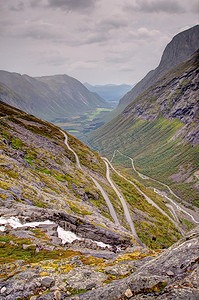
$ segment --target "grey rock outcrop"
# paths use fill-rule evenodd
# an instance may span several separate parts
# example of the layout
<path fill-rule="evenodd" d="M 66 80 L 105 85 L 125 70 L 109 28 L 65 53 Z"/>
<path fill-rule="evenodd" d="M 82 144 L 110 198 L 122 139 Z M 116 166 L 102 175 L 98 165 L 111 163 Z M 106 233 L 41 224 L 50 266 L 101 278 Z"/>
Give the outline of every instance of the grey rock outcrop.
<path fill-rule="evenodd" d="M 0 280 L 0 299 L 10 300 L 37 295 L 38 299 L 53 300 L 55 296 L 55 292 L 61 299 L 80 300 L 112 300 L 125 299 L 140 300 L 145 299 L 156 300 L 183 300 L 185 299 L 194 300 L 198 299 L 199 294 L 198 289 L 199 285 L 198 280 L 199 270 L 198 266 L 199 256 L 199 227 L 197 227 L 182 239 L 166 250 L 161 252 L 158 256 L 148 257 L 138 260 L 137 266 L 135 261 L 120 261 L 121 255 L 116 258 L 101 261 L 101 265 L 83 264 L 87 260 L 95 261 L 94 257 L 78 255 L 66 259 L 45 261 L 35 264 L 28 264 L 23 261 L 16 261 L 14 271 L 11 276 Z M 13 267 L 12 264 L 7 264 L 2 267 L 3 274 Z M 110 283 L 106 284 L 109 279 L 114 280 Z M 122 276 L 126 276 L 124 279 L 118 279 Z M 71 292 L 75 294 L 71 297 Z M 125 257 L 125 251 L 122 256 Z M 129 272 L 132 275 L 128 276 Z M 78 294 L 84 291 L 84 293 Z"/>
<path fill-rule="evenodd" d="M 196 51 L 188 60 L 175 68 L 169 73 L 163 77 L 154 85 L 137 98 L 137 99 L 124 110 L 123 114 L 125 118 L 130 115 L 146 120 L 151 121 L 157 119 L 160 114 L 166 119 L 173 120 L 178 119 L 186 125 L 179 133 L 186 141 L 194 145 L 199 143 L 198 124 L 199 108 L 197 91 L 199 90 L 199 74 L 198 63 L 199 51 Z M 191 124 L 195 122 L 194 126 Z"/>
<path fill-rule="evenodd" d="M 75 269 L 68 272 L 66 276 L 65 274 L 65 280 L 66 278 L 67 282 L 71 288 L 79 289 L 83 289 L 88 290 L 97 287 L 102 286 L 102 284 L 108 277 L 107 275 L 101 272 L 97 272 L 90 270 L 90 268 L 87 269 L 83 268 L 78 268 L 80 269 Z"/>
<path fill-rule="evenodd" d="M 188 59 L 199 47 L 199 38 L 198 40 L 199 32 L 199 25 L 197 25 L 176 35 L 172 40 L 166 47 L 164 51 L 159 65 L 156 69 L 149 72 L 136 86 L 121 99 L 118 108 L 121 111 L 137 97 L 143 92 L 153 85 L 157 81 L 170 70 L 182 62 Z"/>
<path fill-rule="evenodd" d="M 125 299 L 125 294 L 127 290 L 131 291 L 133 296 L 129 299 L 135 300 L 133 299 L 156 299 L 160 300 L 167 299 L 191 299 L 196 300 L 199 296 L 198 290 L 199 286 L 197 279 L 199 270 L 198 266 L 199 254 L 199 226 L 197 228 L 157 257 L 141 266 L 135 273 L 124 279 L 118 280 L 103 287 L 88 292 L 84 294 L 68 298 L 69 299 L 79 299 L 90 300 L 109 299 L 114 300 Z"/>
<path fill-rule="evenodd" d="M 124 249 L 132 245 L 131 239 L 128 235 L 121 234 L 86 221 L 73 215 L 69 214 L 62 210 L 45 209 L 31 206 L 27 205 L 20 204 L 16 205 L 14 210 L 10 209 L 0 208 L 0 214 L 5 214 L 17 216 L 23 222 L 21 223 L 44 221 L 49 220 L 55 223 L 54 225 L 48 224 L 44 224 L 37 226 L 46 232 L 46 236 L 49 237 L 54 244 L 61 245 L 61 239 L 58 238 L 56 229 L 58 225 L 64 229 L 64 230 L 68 230 L 73 232 L 85 240 L 84 246 L 88 244 L 88 239 L 105 243 L 114 246 L 119 246 Z M 27 238 L 32 237 L 32 233 L 28 231 L 27 232 L 24 227 L 17 230 L 11 230 L 11 234 L 21 238 Z"/>

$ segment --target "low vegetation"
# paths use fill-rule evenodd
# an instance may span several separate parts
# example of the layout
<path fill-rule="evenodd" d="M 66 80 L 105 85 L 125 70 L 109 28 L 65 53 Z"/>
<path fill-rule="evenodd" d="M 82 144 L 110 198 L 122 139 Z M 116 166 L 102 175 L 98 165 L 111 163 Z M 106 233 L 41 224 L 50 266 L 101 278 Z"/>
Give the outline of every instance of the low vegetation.
<path fill-rule="evenodd" d="M 92 134 L 89 139 L 89 143 L 97 150 L 104 155 L 111 159 L 115 150 L 119 150 L 124 154 L 134 159 L 136 167 L 139 172 L 169 185 L 178 197 L 190 203 L 190 205 L 199 206 L 198 200 L 199 196 L 198 187 L 198 180 L 194 175 L 198 169 L 199 161 L 199 149 L 197 137 L 198 127 L 198 113 L 196 108 L 198 99 L 196 82 L 198 59 L 198 51 L 187 61 L 179 65 L 160 79 L 155 84 L 140 95 L 130 104 L 125 109 L 121 114 Z M 124 163 L 120 155 L 114 158 L 114 163 Z"/>

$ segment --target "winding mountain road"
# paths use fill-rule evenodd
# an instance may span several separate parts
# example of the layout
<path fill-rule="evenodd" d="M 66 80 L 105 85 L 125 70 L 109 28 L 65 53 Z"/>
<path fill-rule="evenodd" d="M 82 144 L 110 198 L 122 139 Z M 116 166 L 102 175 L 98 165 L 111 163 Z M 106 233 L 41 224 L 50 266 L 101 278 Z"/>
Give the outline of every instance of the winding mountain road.
<path fill-rule="evenodd" d="M 169 209 L 174 218 L 178 223 L 179 221 L 179 220 L 174 209 L 172 205 L 168 204 L 165 205 L 169 208 Z"/>
<path fill-rule="evenodd" d="M 65 137 L 65 141 L 64 142 L 68 149 L 75 155 L 76 163 L 77 167 L 81 170 L 82 170 L 82 168 L 80 164 L 79 158 L 75 151 L 69 146 L 68 141 L 68 137 L 66 133 L 64 131 L 60 130 L 61 132 L 64 136 Z"/>
<path fill-rule="evenodd" d="M 110 177 L 110 171 L 108 161 L 106 158 L 102 157 L 106 165 L 106 175 L 107 179 L 115 192 L 117 195 L 123 207 L 125 215 L 125 217 L 131 229 L 133 236 L 138 243 L 143 246 L 143 243 L 142 243 L 137 235 L 133 222 L 131 218 L 130 213 L 129 211 L 125 200 L 114 184 Z"/>
<path fill-rule="evenodd" d="M 87 174 L 92 181 L 93 181 L 97 188 L 101 193 L 108 207 L 110 214 L 114 221 L 116 225 L 118 224 L 119 226 L 119 221 L 116 214 L 115 210 L 110 200 L 102 187 L 97 181 L 97 180 L 93 178 L 90 174 Z M 68 142 L 68 138 L 67 134 L 63 131 L 60 130 L 63 135 L 64 135 L 65 139 L 65 141 L 64 142 L 67 147 L 75 156 L 76 160 L 76 164 L 78 168 L 82 171 L 84 171 L 83 170 L 80 163 L 79 158 L 75 151 L 69 146 Z"/>
<path fill-rule="evenodd" d="M 89 176 L 95 184 L 96 186 L 100 191 L 107 204 L 108 207 L 111 215 L 115 223 L 115 224 L 119 224 L 119 221 L 117 217 L 116 213 L 112 204 L 107 195 L 101 186 L 94 178 L 89 175 Z"/>
<path fill-rule="evenodd" d="M 145 175 L 137 171 L 135 167 L 133 158 L 130 157 L 122 153 L 118 150 L 115 150 L 112 157 L 111 161 L 112 161 L 114 157 L 116 152 L 117 152 L 121 155 L 126 157 L 131 160 L 131 163 L 134 171 L 140 176 L 144 179 L 149 179 L 158 183 L 164 186 L 168 189 L 170 193 L 180 200 L 183 201 L 183 199 L 182 199 L 175 194 L 168 185 L 165 184 L 151 177 Z"/>
<path fill-rule="evenodd" d="M 148 179 L 153 180 L 153 181 L 158 183 L 164 186 L 168 189 L 170 193 L 181 201 L 184 201 L 174 193 L 169 186 L 157 180 L 147 176 L 143 174 L 142 174 L 136 170 L 133 159 L 130 157 L 122 153 L 118 150 L 115 150 L 112 157 L 111 161 L 112 161 L 114 157 L 116 152 L 117 152 L 121 155 L 126 157 L 131 160 L 132 166 L 135 172 L 144 179 Z M 193 215 L 192 215 L 184 209 L 177 204 L 176 205 L 175 201 L 170 198 L 169 197 L 162 194 L 156 189 L 154 187 L 154 192 L 160 195 L 168 200 L 174 205 L 175 205 L 177 210 L 180 211 L 181 211 L 189 216 L 195 223 L 199 224 L 199 221 L 196 220 Z"/>
<path fill-rule="evenodd" d="M 139 187 L 135 186 L 137 185 L 133 183 L 133 182 L 129 180 L 118 172 L 113 166 L 110 161 L 106 158 L 103 158 L 110 166 L 118 176 L 119 176 L 128 182 L 136 188 L 139 192 L 139 193 L 143 195 L 149 204 L 153 205 L 155 207 L 164 215 L 179 229 L 182 235 L 184 235 L 184 231 L 180 228 L 176 221 L 175 221 L 166 213 L 150 198 L 143 192 L 141 191 Z"/>
<path fill-rule="evenodd" d="M 189 213 L 177 204 L 172 199 L 165 195 L 162 195 L 161 192 L 154 188 L 154 192 L 155 192 L 168 200 L 174 205 L 175 205 L 177 210 L 181 211 L 189 216 L 195 223 L 199 224 L 199 221 L 195 220 L 195 218 Z"/>

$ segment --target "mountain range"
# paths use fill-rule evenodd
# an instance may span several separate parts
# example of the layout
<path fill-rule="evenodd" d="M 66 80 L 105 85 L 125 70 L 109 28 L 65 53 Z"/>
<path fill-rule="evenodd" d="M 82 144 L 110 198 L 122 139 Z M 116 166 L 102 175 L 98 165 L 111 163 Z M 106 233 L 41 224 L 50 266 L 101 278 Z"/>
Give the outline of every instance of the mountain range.
<path fill-rule="evenodd" d="M 47 76 L 36 78 L 4 71 L 0 72 L 0 142 L 0 299 L 10 300 L 21 299 L 40 300 L 81 299 L 85 300 L 110 299 L 154 300 L 179 299 L 198 299 L 198 253 L 199 193 L 199 175 L 198 170 L 199 160 L 199 108 L 198 103 L 199 77 L 198 52 L 194 40 L 198 31 L 198 26 L 178 35 L 165 50 L 160 65 L 154 72 L 148 87 L 144 84 L 132 102 L 121 100 L 118 113 L 124 103 L 123 111 L 111 121 L 91 134 L 89 140 L 92 149 L 56 125 L 40 119 L 64 121 L 68 118 L 79 120 L 80 116 L 93 118 L 97 110 L 108 107 L 107 103 L 97 95 L 90 92 L 78 81 L 66 75 Z M 181 50 L 183 44 L 187 50 Z"/>
<path fill-rule="evenodd" d="M 23 75 L 16 73 L 12 73 L 5 71 L 0 71 L 0 81 L 2 85 L 1 88 L 1 99 L 9 104 L 14 105 L 14 106 L 45 120 L 53 120 L 57 118 L 65 117 L 73 115 L 77 116 L 79 114 L 81 115 L 87 112 L 91 112 L 97 108 L 105 107 L 105 108 L 109 107 L 108 103 L 98 95 L 91 92 L 82 84 L 77 80 L 66 75 L 62 75 L 46 76 L 34 78 L 27 75 Z"/>
<path fill-rule="evenodd" d="M 87 88 L 89 90 L 92 92 L 94 92 L 101 96 L 101 97 L 112 104 L 114 108 L 117 104 L 118 104 L 119 100 L 128 92 L 132 89 L 133 85 L 122 84 L 120 85 L 109 84 L 105 85 L 91 85 L 88 83 L 84 83 L 84 84 Z"/>

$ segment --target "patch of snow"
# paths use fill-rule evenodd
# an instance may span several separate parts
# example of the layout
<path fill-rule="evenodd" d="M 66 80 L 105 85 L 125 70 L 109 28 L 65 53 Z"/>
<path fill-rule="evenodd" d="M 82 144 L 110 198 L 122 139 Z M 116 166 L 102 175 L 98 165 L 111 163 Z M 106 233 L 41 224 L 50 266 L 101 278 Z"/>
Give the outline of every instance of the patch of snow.
<path fill-rule="evenodd" d="M 2 287 L 0 291 L 2 295 L 7 289 L 5 288 L 7 287 Z"/>
<path fill-rule="evenodd" d="M 81 240 L 76 234 L 70 231 L 67 231 L 62 228 L 59 225 L 57 229 L 58 235 L 58 237 L 62 239 L 62 244 L 64 244 L 68 242 L 68 243 L 72 243 L 75 240 Z"/>
<path fill-rule="evenodd" d="M 24 224 L 23 225 L 17 217 L 10 217 L 9 219 L 3 218 L 5 217 L 0 217 L 0 224 L 3 225 L 7 225 L 7 224 L 14 228 L 25 227 L 25 226 L 30 227 L 34 227 L 44 224 L 54 224 L 53 222 L 48 220 L 41 222 L 29 222 Z"/>
<path fill-rule="evenodd" d="M 5 226 L 0 226 L 0 231 L 5 231 Z"/>
<path fill-rule="evenodd" d="M 40 222 L 28 222 L 24 224 L 23 225 L 17 217 L 10 217 L 9 219 L 3 218 L 5 217 L 0 217 L 0 225 L 9 225 L 13 228 L 26 227 L 35 227 L 44 224 L 50 225 L 55 223 L 49 220 L 44 221 Z M 67 242 L 71 243 L 75 240 L 80 240 L 80 238 L 74 233 L 70 231 L 67 231 L 58 226 L 57 230 L 58 234 L 58 237 L 62 239 L 62 244 L 64 244 Z M 5 230 L 5 226 L 0 226 L 0 231 L 4 231 Z"/>
<path fill-rule="evenodd" d="M 104 242 L 94 241 L 97 245 L 103 248 L 107 248 L 106 247 L 110 248 L 112 247 L 108 244 L 102 243 Z"/>
<path fill-rule="evenodd" d="M 4 226 L 0 226 L 0 231 L 4 231 L 5 230 L 5 226 L 3 225 L 9 225 L 13 228 L 26 227 L 35 227 L 44 224 L 50 224 L 48 225 L 55 224 L 55 223 L 49 220 L 38 222 L 28 222 L 24 224 L 23 225 L 17 217 L 12 217 L 8 218 L 0 217 L 0 225 L 2 225 Z M 62 228 L 59 225 L 57 229 L 58 235 L 58 237 L 62 240 L 62 244 L 68 243 L 72 243 L 75 240 L 82 240 L 76 234 L 70 231 L 67 231 Z M 107 248 L 105 247 L 111 248 L 111 246 L 102 242 L 96 241 L 94 241 L 97 245 L 103 248 Z"/>

